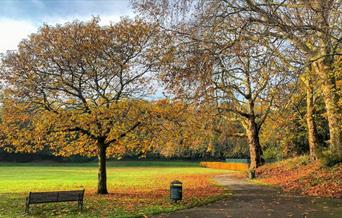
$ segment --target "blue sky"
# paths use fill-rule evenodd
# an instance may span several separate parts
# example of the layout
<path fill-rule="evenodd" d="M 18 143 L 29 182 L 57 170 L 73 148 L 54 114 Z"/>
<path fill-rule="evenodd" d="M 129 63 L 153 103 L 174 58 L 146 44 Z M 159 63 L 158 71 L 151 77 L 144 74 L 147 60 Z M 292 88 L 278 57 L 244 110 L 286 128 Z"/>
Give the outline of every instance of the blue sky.
<path fill-rule="evenodd" d="M 77 19 L 80 20 L 89 20 L 93 16 L 100 16 L 102 24 L 108 24 L 111 22 L 116 22 L 123 16 L 133 17 L 134 15 L 129 4 L 129 0 L 0 0 L 0 53 L 9 50 L 16 49 L 17 44 L 31 33 L 36 32 L 39 27 L 44 23 L 53 25 L 59 23 L 63 23 Z"/>

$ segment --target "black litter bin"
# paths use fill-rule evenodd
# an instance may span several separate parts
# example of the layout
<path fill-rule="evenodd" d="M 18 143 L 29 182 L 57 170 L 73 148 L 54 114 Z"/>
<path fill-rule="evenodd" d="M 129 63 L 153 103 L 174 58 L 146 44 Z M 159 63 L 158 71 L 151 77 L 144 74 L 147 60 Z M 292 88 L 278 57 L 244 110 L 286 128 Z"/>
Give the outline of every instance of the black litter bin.
<path fill-rule="evenodd" d="M 170 185 L 170 200 L 175 203 L 176 203 L 182 200 L 182 182 L 181 182 L 177 180 L 173 181 L 172 181 Z"/>

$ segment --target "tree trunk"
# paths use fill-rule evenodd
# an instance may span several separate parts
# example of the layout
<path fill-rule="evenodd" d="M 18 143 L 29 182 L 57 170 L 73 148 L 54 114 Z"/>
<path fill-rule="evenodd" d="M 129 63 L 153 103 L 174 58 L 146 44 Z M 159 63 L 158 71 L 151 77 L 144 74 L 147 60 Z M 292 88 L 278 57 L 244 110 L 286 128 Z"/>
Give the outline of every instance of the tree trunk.
<path fill-rule="evenodd" d="M 314 118 L 314 100 L 312 84 L 310 80 L 306 82 L 306 118 L 308 134 L 308 141 L 309 145 L 310 159 L 313 160 L 317 160 L 318 156 L 318 148 L 319 144 L 316 125 Z"/>
<path fill-rule="evenodd" d="M 317 61 L 313 64 L 316 72 L 322 80 L 322 90 L 326 109 L 328 122 L 329 126 L 330 144 L 330 149 L 332 153 L 341 160 L 342 158 L 342 131 L 340 123 L 341 122 L 339 109 L 338 104 L 339 97 L 338 96 L 331 68 L 326 65 L 323 61 Z"/>
<path fill-rule="evenodd" d="M 98 188 L 97 193 L 100 194 L 108 194 L 107 187 L 106 167 L 106 148 L 105 144 L 103 140 L 100 140 L 98 143 L 99 148 L 98 159 L 99 166 L 98 177 Z"/>
<path fill-rule="evenodd" d="M 246 126 L 247 127 L 246 129 L 248 140 L 249 145 L 250 155 L 251 162 L 250 169 L 255 169 L 263 164 L 264 160 L 263 162 L 262 154 L 263 155 L 259 140 L 259 131 L 256 123 L 254 118 L 252 117 L 248 119 L 248 122 Z"/>

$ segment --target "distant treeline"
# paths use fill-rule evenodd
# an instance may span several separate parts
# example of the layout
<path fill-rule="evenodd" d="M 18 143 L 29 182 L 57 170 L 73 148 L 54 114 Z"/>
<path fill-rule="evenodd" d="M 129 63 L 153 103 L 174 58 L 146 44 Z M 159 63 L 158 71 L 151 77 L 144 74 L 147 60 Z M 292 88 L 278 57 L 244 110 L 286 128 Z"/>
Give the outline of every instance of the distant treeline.
<path fill-rule="evenodd" d="M 35 153 L 9 153 L 4 151 L 0 149 L 0 162 L 20 162 L 18 163 L 41 161 L 65 162 L 74 162 L 76 163 L 93 161 L 97 159 L 96 157 L 87 157 L 78 155 L 74 155 L 69 157 L 54 156 L 51 152 L 47 151 L 43 151 Z M 232 157 L 230 156 L 222 156 L 207 154 L 194 154 L 185 156 L 177 157 L 176 156 L 170 157 L 166 157 L 159 154 L 153 153 L 155 154 L 149 154 L 143 157 L 137 155 L 127 154 L 119 160 L 183 160 L 198 161 L 209 160 L 222 161 L 226 158 Z M 243 155 L 235 155 L 234 158 L 248 158 L 247 154 Z M 112 158 L 112 160 L 118 160 L 113 158 Z"/>
<path fill-rule="evenodd" d="M 46 161 L 67 162 L 82 162 L 91 161 L 95 159 L 93 158 L 84 157 L 80 156 L 76 156 L 65 158 L 66 157 L 55 156 L 50 153 L 44 152 L 33 153 L 29 154 L 25 153 L 10 153 L 0 150 L 0 162 L 27 162 L 42 161 Z"/>

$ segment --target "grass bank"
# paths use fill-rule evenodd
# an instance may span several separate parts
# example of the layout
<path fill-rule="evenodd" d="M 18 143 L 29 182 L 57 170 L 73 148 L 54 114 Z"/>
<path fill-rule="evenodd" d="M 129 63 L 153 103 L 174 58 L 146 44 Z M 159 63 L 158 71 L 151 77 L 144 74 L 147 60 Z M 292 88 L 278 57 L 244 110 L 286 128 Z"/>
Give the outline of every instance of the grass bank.
<path fill-rule="evenodd" d="M 270 164 L 267 164 L 257 169 L 258 178 L 258 182 L 280 186 L 286 191 L 294 191 L 305 195 L 327 197 L 342 198 L 342 164 L 339 164 L 333 167 L 325 167 L 318 161 L 314 162 L 310 162 L 308 156 L 302 156 Z"/>

